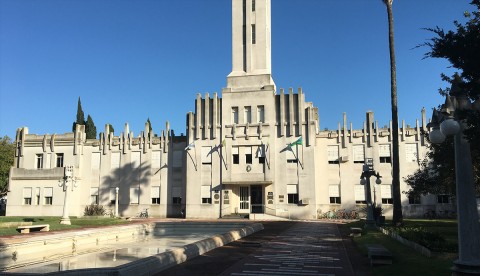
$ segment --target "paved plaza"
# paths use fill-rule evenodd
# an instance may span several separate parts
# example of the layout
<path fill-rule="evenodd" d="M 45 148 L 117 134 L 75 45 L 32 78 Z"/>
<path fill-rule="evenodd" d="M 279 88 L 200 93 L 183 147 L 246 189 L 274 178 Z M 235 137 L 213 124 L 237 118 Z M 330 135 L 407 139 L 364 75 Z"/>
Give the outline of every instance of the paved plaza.
<path fill-rule="evenodd" d="M 159 274 L 160 275 L 219 275 L 223 276 L 230 275 L 246 276 L 257 275 L 357 275 L 370 275 L 368 263 L 357 250 L 349 239 L 342 236 L 336 224 L 327 222 L 309 221 L 289 221 L 287 222 L 264 222 L 265 229 L 245 238 L 209 252 L 203 255 L 176 266 Z"/>

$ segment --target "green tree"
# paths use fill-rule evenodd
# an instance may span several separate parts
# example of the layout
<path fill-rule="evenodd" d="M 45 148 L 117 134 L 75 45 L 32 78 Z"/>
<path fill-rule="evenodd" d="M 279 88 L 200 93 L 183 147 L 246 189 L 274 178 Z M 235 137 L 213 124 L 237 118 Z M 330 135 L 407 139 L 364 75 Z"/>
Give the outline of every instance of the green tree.
<path fill-rule="evenodd" d="M 14 164 L 15 145 L 8 136 L 4 136 L 4 137 L 0 139 L 0 197 L 6 196 L 8 186 L 9 172 L 10 169 Z"/>
<path fill-rule="evenodd" d="M 454 21 L 455 30 L 446 31 L 439 27 L 426 29 L 434 33 L 434 37 L 419 46 L 428 46 L 431 50 L 424 55 L 428 58 L 445 58 L 450 62 L 452 67 L 458 70 L 452 77 L 441 73 L 441 78 L 451 83 L 455 80 L 460 89 L 464 89 L 472 101 L 480 99 L 480 0 L 473 0 L 470 4 L 475 7 L 473 11 L 464 13 L 466 20 L 464 24 Z M 413 195 L 431 193 L 435 194 L 448 193 L 455 194 L 455 169 L 453 145 L 452 139 L 447 137 L 446 141 L 440 145 L 432 144 L 426 158 L 419 170 L 406 178 L 406 182 L 411 186 L 408 193 Z M 464 132 L 471 145 L 472 162 L 477 192 L 478 193 L 480 189 L 480 113 L 474 109 L 463 113 L 468 128 Z M 450 88 L 439 89 L 441 96 L 450 93 Z"/>
<path fill-rule="evenodd" d="M 93 120 L 89 114 L 87 117 L 87 122 L 86 120 L 85 126 L 86 138 L 89 139 L 96 139 L 97 133 L 96 127 L 93 121 Z"/>
<path fill-rule="evenodd" d="M 76 120 L 73 124 L 72 131 L 75 132 L 76 126 L 77 124 L 84 125 L 86 124 L 84 114 L 82 107 L 80 97 L 78 98 L 77 109 Z"/>
<path fill-rule="evenodd" d="M 397 225 L 403 223 L 403 218 L 401 201 L 400 182 L 399 150 L 398 116 L 397 94 L 396 75 L 396 63 L 394 45 L 394 33 L 393 4 L 393 0 L 382 0 L 387 9 L 389 32 L 389 43 L 390 61 L 391 83 L 391 102 L 392 124 L 392 135 L 393 139 L 392 144 L 392 184 L 393 206 L 393 219 L 392 224 Z"/>

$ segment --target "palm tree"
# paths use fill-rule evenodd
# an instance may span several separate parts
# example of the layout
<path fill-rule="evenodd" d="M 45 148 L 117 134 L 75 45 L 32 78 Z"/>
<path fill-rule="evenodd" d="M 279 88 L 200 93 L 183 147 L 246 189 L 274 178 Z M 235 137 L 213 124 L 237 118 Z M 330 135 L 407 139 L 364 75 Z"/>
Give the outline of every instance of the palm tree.
<path fill-rule="evenodd" d="M 393 139 L 392 143 L 393 147 L 392 165 L 393 173 L 392 185 L 393 199 L 393 224 L 398 225 L 403 223 L 403 218 L 401 201 L 400 186 L 399 150 L 398 116 L 397 97 L 396 74 L 396 66 L 394 46 L 394 25 L 392 4 L 393 6 L 393 0 L 382 0 L 386 6 L 388 15 L 389 35 L 390 64 L 391 78 L 391 99 L 392 121 L 392 135 Z"/>

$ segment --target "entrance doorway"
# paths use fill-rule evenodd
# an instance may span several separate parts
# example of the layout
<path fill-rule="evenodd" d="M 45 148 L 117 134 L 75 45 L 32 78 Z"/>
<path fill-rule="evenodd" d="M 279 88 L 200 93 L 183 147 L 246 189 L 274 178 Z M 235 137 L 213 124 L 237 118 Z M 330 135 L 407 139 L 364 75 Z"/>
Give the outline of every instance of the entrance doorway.
<path fill-rule="evenodd" d="M 260 185 L 253 185 L 249 186 L 239 186 L 239 208 L 238 212 L 243 214 L 248 213 L 264 213 L 263 187 Z"/>
<path fill-rule="evenodd" d="M 250 187 L 251 189 L 250 195 L 251 199 L 251 213 L 264 213 L 263 194 L 263 187 L 259 185 L 253 185 Z"/>

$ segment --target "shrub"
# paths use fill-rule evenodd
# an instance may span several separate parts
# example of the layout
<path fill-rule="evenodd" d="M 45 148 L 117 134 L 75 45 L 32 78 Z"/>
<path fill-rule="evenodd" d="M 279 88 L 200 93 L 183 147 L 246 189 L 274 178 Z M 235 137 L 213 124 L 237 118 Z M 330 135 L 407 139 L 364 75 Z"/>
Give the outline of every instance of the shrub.
<path fill-rule="evenodd" d="M 402 227 L 400 228 L 395 228 L 391 229 L 402 237 L 406 239 L 417 243 L 428 248 L 433 251 L 438 252 L 457 252 L 457 245 L 452 243 L 448 243 L 443 236 L 438 233 L 429 231 L 422 227 Z"/>
<path fill-rule="evenodd" d="M 106 212 L 105 208 L 101 205 L 90 204 L 92 205 L 87 205 L 84 210 L 84 215 L 87 216 L 102 216 L 106 214 Z"/>

